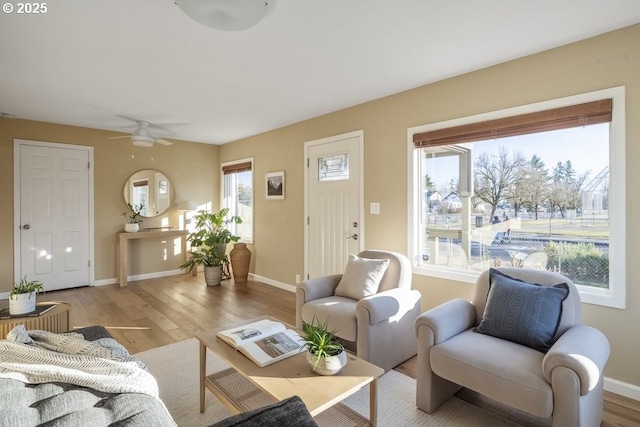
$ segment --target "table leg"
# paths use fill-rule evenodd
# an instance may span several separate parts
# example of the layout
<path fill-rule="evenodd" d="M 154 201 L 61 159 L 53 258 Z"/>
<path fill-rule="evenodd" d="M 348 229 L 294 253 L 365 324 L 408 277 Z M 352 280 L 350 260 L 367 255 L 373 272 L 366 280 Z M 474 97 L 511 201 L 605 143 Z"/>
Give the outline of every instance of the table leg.
<path fill-rule="evenodd" d="M 201 342 L 199 343 L 200 349 L 200 358 L 199 356 L 200 364 L 200 413 L 204 413 L 205 407 L 205 387 L 206 365 L 206 346 Z"/>
<path fill-rule="evenodd" d="M 128 240 L 121 236 L 119 239 L 119 249 L 117 259 L 117 270 L 119 285 L 120 287 L 127 286 L 128 274 Z"/>
<path fill-rule="evenodd" d="M 370 416 L 369 418 L 371 427 L 377 427 L 377 379 L 374 378 L 370 385 Z"/>

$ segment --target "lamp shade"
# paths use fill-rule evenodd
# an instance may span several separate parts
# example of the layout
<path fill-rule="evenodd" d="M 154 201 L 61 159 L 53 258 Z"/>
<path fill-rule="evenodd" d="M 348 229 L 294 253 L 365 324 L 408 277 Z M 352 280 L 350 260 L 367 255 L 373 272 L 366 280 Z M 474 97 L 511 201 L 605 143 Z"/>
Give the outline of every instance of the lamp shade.
<path fill-rule="evenodd" d="M 239 31 L 247 29 L 255 25 L 263 19 L 267 12 L 269 4 L 269 0 L 176 0 L 175 3 L 184 13 L 197 22 L 210 28 L 227 31 Z"/>

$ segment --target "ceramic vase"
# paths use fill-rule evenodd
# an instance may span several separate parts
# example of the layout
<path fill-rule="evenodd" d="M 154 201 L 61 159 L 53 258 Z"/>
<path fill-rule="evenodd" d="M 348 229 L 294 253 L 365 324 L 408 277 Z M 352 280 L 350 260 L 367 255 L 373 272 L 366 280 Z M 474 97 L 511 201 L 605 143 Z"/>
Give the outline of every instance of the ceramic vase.
<path fill-rule="evenodd" d="M 29 313 L 35 311 L 36 299 L 36 292 L 31 293 L 17 294 L 12 295 L 9 300 L 9 309 L 11 315 L 19 315 Z"/>
<path fill-rule="evenodd" d="M 317 361 L 318 357 L 307 350 L 306 357 L 307 361 L 314 371 L 316 373 L 322 375 L 336 375 L 347 363 L 347 358 L 345 350 L 334 356 L 322 357 Z"/>
<path fill-rule="evenodd" d="M 217 286 L 221 284 L 222 278 L 222 266 L 205 266 L 204 269 L 205 283 L 209 286 Z"/>
<path fill-rule="evenodd" d="M 127 223 L 126 225 L 125 223 L 125 228 L 124 228 L 126 232 L 135 232 L 139 231 L 139 224 L 137 223 Z"/>
<path fill-rule="evenodd" d="M 236 283 L 241 282 L 246 282 L 248 277 L 251 257 L 251 251 L 247 247 L 245 243 L 235 243 L 233 248 L 230 252 L 230 259 L 234 280 Z"/>

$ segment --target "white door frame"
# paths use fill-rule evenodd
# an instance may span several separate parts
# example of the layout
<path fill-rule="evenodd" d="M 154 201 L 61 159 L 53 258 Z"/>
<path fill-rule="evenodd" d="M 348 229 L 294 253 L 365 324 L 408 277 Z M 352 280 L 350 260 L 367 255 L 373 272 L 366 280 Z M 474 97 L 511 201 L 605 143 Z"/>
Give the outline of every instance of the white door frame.
<path fill-rule="evenodd" d="M 358 146 L 359 156 L 359 198 L 360 212 L 358 212 L 359 224 L 359 242 L 360 252 L 365 247 L 364 243 L 365 235 L 364 212 L 364 136 L 364 130 L 359 130 L 305 142 L 304 147 L 304 215 L 303 219 L 304 235 L 304 275 L 302 280 L 308 279 L 309 265 L 309 258 L 308 254 L 309 240 L 309 230 L 308 226 L 309 210 L 309 173 L 308 165 L 310 148 L 316 146 L 356 137 L 359 139 Z"/>
<path fill-rule="evenodd" d="M 14 281 L 19 281 L 21 272 L 21 233 L 20 229 L 21 209 L 21 179 L 20 154 L 22 145 L 38 146 L 52 148 L 83 150 L 87 152 L 90 165 L 88 175 L 88 181 L 89 242 L 89 258 L 90 262 L 89 271 L 89 285 L 93 287 L 95 279 L 94 236 L 94 148 L 90 146 L 56 143 L 51 142 L 14 139 L 14 212 L 13 216 L 14 220 Z"/>

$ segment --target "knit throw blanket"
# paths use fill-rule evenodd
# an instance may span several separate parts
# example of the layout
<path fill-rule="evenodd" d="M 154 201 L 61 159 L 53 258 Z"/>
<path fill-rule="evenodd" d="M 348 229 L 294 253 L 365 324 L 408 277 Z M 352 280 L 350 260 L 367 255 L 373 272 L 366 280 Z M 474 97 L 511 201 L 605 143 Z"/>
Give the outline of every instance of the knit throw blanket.
<path fill-rule="evenodd" d="M 9 331 L 6 340 L 0 340 L 0 378 L 10 378 L 26 383 L 64 382 L 109 393 L 143 393 L 159 399 L 157 381 L 147 370 L 143 363 L 130 355 L 122 345 L 113 339 L 105 338 L 93 341 L 86 341 L 82 335 L 77 333 L 57 334 L 45 331 L 26 330 L 22 324 Z"/>

